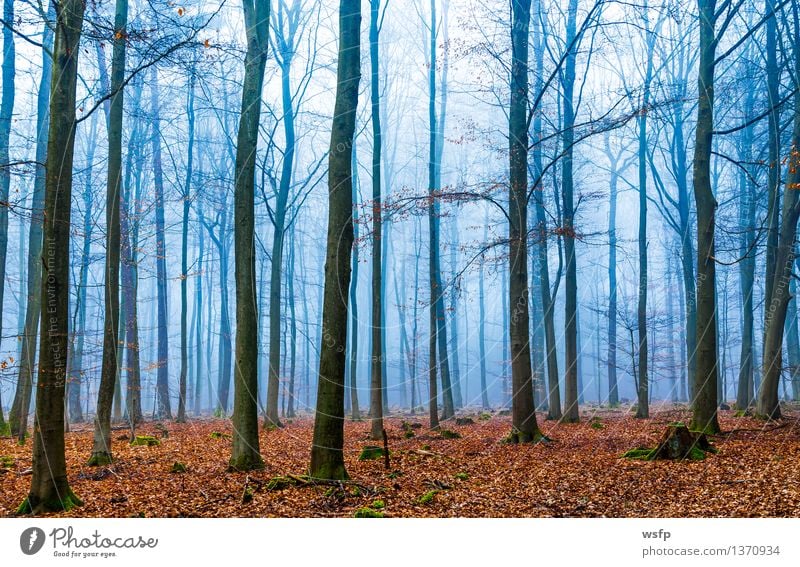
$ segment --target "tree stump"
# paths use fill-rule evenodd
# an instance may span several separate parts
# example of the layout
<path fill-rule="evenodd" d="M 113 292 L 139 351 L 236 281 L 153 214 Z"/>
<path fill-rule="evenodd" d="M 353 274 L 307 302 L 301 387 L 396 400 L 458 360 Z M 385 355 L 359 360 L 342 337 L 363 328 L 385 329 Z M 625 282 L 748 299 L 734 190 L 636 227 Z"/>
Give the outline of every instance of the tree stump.
<path fill-rule="evenodd" d="M 623 457 L 640 460 L 703 460 L 708 452 L 716 453 L 716 449 L 709 442 L 705 433 L 691 431 L 686 425 L 679 423 L 674 423 L 668 425 L 658 445 L 653 449 L 643 448 L 633 449 L 625 453 Z"/>

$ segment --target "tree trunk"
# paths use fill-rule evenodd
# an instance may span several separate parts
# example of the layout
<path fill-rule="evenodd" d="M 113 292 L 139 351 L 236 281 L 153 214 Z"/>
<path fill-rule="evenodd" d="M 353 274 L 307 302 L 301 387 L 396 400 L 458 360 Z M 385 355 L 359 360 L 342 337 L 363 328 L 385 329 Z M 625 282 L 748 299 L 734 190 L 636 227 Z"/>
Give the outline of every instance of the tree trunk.
<path fill-rule="evenodd" d="M 380 88 L 379 65 L 380 0 L 370 0 L 370 27 L 369 31 L 371 84 L 371 115 L 373 134 L 372 173 L 372 219 L 373 237 L 372 260 L 372 318 L 371 322 L 372 344 L 370 394 L 370 440 L 381 440 L 383 433 L 383 390 L 385 386 L 383 372 L 383 335 L 382 238 L 381 164 L 382 138 L 380 107 Z"/>
<path fill-rule="evenodd" d="M 443 406 L 442 419 L 446 420 L 454 416 L 454 405 L 450 381 L 446 321 L 444 311 L 443 287 L 441 279 L 439 226 L 440 208 L 438 194 L 441 190 L 440 183 L 440 160 L 436 104 L 436 73 L 437 31 L 436 0 L 431 0 L 430 5 L 431 12 L 429 66 L 429 202 L 428 210 L 429 232 L 430 322 L 430 371 L 433 381 L 437 375 L 437 353 L 438 355 L 438 371 L 441 375 Z M 431 399 L 433 404 L 437 404 L 437 396 L 432 395 L 437 388 L 433 386 L 431 390 Z M 438 427 L 438 407 L 436 419 L 431 418 L 431 427 Z"/>
<path fill-rule="evenodd" d="M 43 213 L 45 197 L 46 173 L 45 163 L 47 159 L 48 141 L 50 121 L 50 100 L 53 62 L 51 56 L 53 41 L 53 31 L 49 22 L 44 25 L 42 41 L 42 75 L 37 96 L 37 117 L 36 162 L 29 234 L 27 269 L 27 302 L 25 310 L 25 321 L 20 354 L 20 362 L 17 386 L 13 403 L 9 416 L 11 434 L 22 440 L 26 435 L 32 394 L 33 376 L 36 358 L 37 337 L 41 311 L 42 263 Z M 74 417 L 82 420 L 79 396 L 80 392 L 79 385 L 76 389 L 70 388 L 70 393 L 76 400 Z M 90 142 L 87 154 L 92 159 L 95 145 Z M 91 200 L 90 182 L 86 181 L 90 204 Z M 53 17 L 53 8 L 48 12 L 48 17 Z M 4 34 L 9 30 L 4 27 Z"/>
<path fill-rule="evenodd" d="M 716 202 L 710 181 L 710 161 L 712 149 L 714 76 L 715 58 L 715 0 L 698 0 L 700 15 L 700 58 L 698 72 L 698 109 L 693 166 L 693 178 L 697 217 L 697 338 L 696 372 L 694 392 L 692 429 L 711 434 L 718 433 L 720 429 L 717 418 L 717 388 L 718 374 L 717 347 L 715 242 L 714 244 Z"/>
<path fill-rule="evenodd" d="M 268 0 L 244 0 L 243 5 L 248 47 L 245 59 L 245 72 L 236 152 L 235 213 L 234 233 L 235 243 L 236 313 L 236 363 L 234 369 L 233 447 L 229 467 L 236 470 L 248 470 L 264 467 L 259 452 L 257 395 L 258 385 L 258 307 L 256 294 L 254 181 L 264 73 L 267 58 L 270 4 Z"/>
<path fill-rule="evenodd" d="M 151 79 L 151 102 L 152 142 L 155 197 L 156 266 L 157 310 L 158 343 L 157 354 L 156 410 L 155 415 L 156 419 L 172 419 L 169 389 L 169 364 L 167 287 L 164 194 L 161 145 L 159 91 L 157 71 L 153 68 Z"/>
<path fill-rule="evenodd" d="M 46 276 L 42 291 L 42 305 L 48 306 L 41 327 L 41 352 L 36 399 L 36 417 L 34 423 L 33 468 L 29 495 L 20 507 L 19 512 L 38 514 L 42 512 L 67 510 L 82 503 L 70 489 L 67 478 L 64 435 L 64 404 L 69 307 L 69 263 L 71 194 L 75 131 L 75 109 L 79 46 L 85 4 L 80 0 L 65 0 L 56 5 L 57 19 L 53 52 L 53 77 L 50 100 L 50 121 L 45 192 L 44 225 L 42 262 Z"/>
<path fill-rule="evenodd" d="M 344 383 L 347 330 L 348 290 L 350 282 L 350 262 L 353 243 L 352 156 L 360 76 L 360 33 L 361 11 L 360 0 L 341 0 L 339 12 L 339 49 L 336 98 L 329 155 L 329 210 L 322 329 L 324 339 L 321 344 L 317 402 L 310 467 L 310 476 L 318 478 L 342 480 L 347 478 L 343 455 L 344 429 Z"/>
<path fill-rule="evenodd" d="M 575 249 L 576 236 L 574 222 L 574 190 L 573 169 L 574 117 L 573 97 L 575 78 L 576 55 L 574 48 L 566 55 L 563 83 L 563 135 L 562 182 L 564 253 L 566 258 L 565 301 L 565 404 L 563 421 L 570 423 L 579 422 L 578 391 L 577 301 L 577 273 Z M 576 34 L 577 0 L 569 0 L 565 41 L 568 47 L 572 44 Z"/>
<path fill-rule="evenodd" d="M 509 198 L 509 288 L 511 364 L 512 374 L 512 430 L 508 440 L 514 443 L 538 442 L 542 437 L 537 425 L 534 403 L 530 345 L 529 302 L 527 249 L 528 173 L 528 51 L 530 15 L 530 0 L 512 0 L 512 25 L 511 30 L 512 52 L 509 121 L 509 167 L 510 175 Z"/>
<path fill-rule="evenodd" d="M 11 128 L 15 95 L 15 55 L 14 32 L 10 25 L 15 21 L 13 0 L 3 0 L 3 16 L 5 24 L 3 28 L 2 92 L 0 106 L 0 203 L 4 203 L 0 208 L 0 344 L 2 340 L 2 327 L 8 241 L 9 209 L 6 205 L 9 201 L 11 178 L 11 169 L 6 165 L 10 162 L 9 151 Z"/>
<path fill-rule="evenodd" d="M 782 367 L 782 348 L 783 336 L 788 309 L 793 296 L 789 285 L 792 278 L 792 270 L 795 260 L 795 240 L 797 233 L 797 224 L 800 217 L 800 196 L 797 189 L 800 185 L 800 104 L 800 95 L 796 94 L 794 122 L 789 154 L 787 158 L 787 173 L 782 202 L 783 215 L 775 258 L 775 271 L 772 278 L 772 289 L 769 294 L 770 300 L 765 310 L 765 325 L 762 363 L 763 367 L 763 376 L 756 409 L 757 414 L 766 419 L 781 419 L 778 391 Z M 800 30 L 795 16 L 794 43 L 795 73 L 800 72 Z"/>
<path fill-rule="evenodd" d="M 95 420 L 92 452 L 88 464 L 98 466 L 109 464 L 112 460 L 111 437 L 111 413 L 115 387 L 118 376 L 118 365 L 120 300 L 119 285 L 120 257 L 120 209 L 122 168 L 123 84 L 125 69 L 125 54 L 127 37 L 128 0 L 116 0 L 114 27 L 111 81 L 111 101 L 108 128 L 109 149 L 107 175 L 106 226 L 106 247 L 104 301 L 105 312 L 102 363 Z"/>

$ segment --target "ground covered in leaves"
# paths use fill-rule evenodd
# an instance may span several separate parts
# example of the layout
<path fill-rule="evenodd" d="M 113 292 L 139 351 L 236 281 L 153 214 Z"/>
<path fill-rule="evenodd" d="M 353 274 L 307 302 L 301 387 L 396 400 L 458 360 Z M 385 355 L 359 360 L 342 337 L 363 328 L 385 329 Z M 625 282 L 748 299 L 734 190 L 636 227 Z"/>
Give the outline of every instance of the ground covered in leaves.
<path fill-rule="evenodd" d="M 264 470 L 247 473 L 226 471 L 232 427 L 229 420 L 194 420 L 185 424 L 144 424 L 137 433 L 154 437 L 158 441 L 132 446 L 124 429 L 114 430 L 114 464 L 108 467 L 86 467 L 92 444 L 90 425 L 74 426 L 66 441 L 70 485 L 85 504 L 65 515 L 87 517 L 370 517 L 755 517 L 800 517 L 800 412 L 794 407 L 780 423 L 766 423 L 728 411 L 720 412 L 723 434 L 710 439 L 718 452 L 700 461 L 643 461 L 620 458 L 630 448 L 656 446 L 667 424 L 690 419 L 685 407 L 657 410 L 650 420 L 636 420 L 629 411 L 589 408 L 578 425 L 539 421 L 551 443 L 513 447 L 499 442 L 510 430 L 510 416 L 466 411 L 459 423 L 449 422 L 443 427 L 457 436 L 428 430 L 424 416 L 396 415 L 385 420 L 391 459 L 387 470 L 381 450 L 375 460 L 358 460 L 364 447 L 368 445 L 369 422 L 347 422 L 345 454 L 350 483 L 312 484 L 305 478 L 314 421 L 308 416 L 288 421 L 283 429 L 261 432 L 261 451 L 266 464 Z M 10 516 L 26 495 L 30 484 L 31 443 L 21 446 L 11 439 L 0 439 L 0 516 Z"/>

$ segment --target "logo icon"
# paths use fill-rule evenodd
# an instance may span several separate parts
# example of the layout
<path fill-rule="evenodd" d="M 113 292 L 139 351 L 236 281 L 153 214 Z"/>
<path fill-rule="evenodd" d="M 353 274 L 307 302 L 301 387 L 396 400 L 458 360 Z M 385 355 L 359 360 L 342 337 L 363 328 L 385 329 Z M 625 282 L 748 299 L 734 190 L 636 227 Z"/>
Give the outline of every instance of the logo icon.
<path fill-rule="evenodd" d="M 32 527 L 24 530 L 20 537 L 20 547 L 23 553 L 27 555 L 33 555 L 40 551 L 44 545 L 45 541 L 45 532 L 41 529 L 37 527 Z"/>

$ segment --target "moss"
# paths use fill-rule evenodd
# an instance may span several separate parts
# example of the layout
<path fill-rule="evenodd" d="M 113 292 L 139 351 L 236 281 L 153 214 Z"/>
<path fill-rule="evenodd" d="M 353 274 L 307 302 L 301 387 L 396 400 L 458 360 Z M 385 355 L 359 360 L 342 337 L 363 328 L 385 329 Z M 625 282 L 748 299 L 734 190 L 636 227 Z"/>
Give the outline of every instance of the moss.
<path fill-rule="evenodd" d="M 130 442 L 131 446 L 148 446 L 146 447 L 158 446 L 161 444 L 160 440 L 152 436 L 142 435 L 138 435 Z"/>
<path fill-rule="evenodd" d="M 235 459 L 233 458 L 229 459 L 228 470 L 230 472 L 234 472 L 256 470 L 264 469 L 264 463 L 260 456 L 261 455 L 245 454 Z"/>
<path fill-rule="evenodd" d="M 353 517 L 356 518 L 384 518 L 384 514 L 371 508 L 365 507 L 355 510 Z"/>
<path fill-rule="evenodd" d="M 501 444 L 537 444 L 541 442 L 548 442 L 552 440 L 544 435 L 541 431 L 537 429 L 531 434 L 522 432 L 515 428 L 513 428 L 509 435 L 500 440 Z"/>
<path fill-rule="evenodd" d="M 430 490 L 418 498 L 417 502 L 421 505 L 426 505 L 432 503 L 438 490 Z"/>
<path fill-rule="evenodd" d="M 282 490 L 291 486 L 296 485 L 296 480 L 290 477 L 282 476 L 276 476 L 271 479 L 267 482 L 266 489 L 273 491 Z"/>
<path fill-rule="evenodd" d="M 475 422 L 472 418 L 468 417 L 458 417 L 460 418 L 456 418 L 455 422 L 457 426 L 464 426 L 473 425 Z"/>
<path fill-rule="evenodd" d="M 456 439 L 461 438 L 461 436 L 458 432 L 450 430 L 444 429 L 443 428 L 440 432 L 441 437 L 445 439 Z"/>
<path fill-rule="evenodd" d="M 350 491 L 351 495 L 355 497 L 357 497 L 361 496 L 361 491 L 358 486 L 354 486 Z"/>
<path fill-rule="evenodd" d="M 454 475 L 456 479 L 464 481 L 468 480 L 469 476 L 467 473 L 463 472 L 459 472 Z"/>
<path fill-rule="evenodd" d="M 376 509 L 381 509 L 385 508 L 385 502 L 382 500 L 375 500 L 370 506 L 371 508 Z"/>
<path fill-rule="evenodd" d="M 231 437 L 229 434 L 217 431 L 214 431 L 209 434 L 210 439 L 230 439 Z"/>
<path fill-rule="evenodd" d="M 697 447 L 692 447 L 689 452 L 687 456 L 688 459 L 698 461 L 706 459 L 706 452 Z"/>
<path fill-rule="evenodd" d="M 655 449 L 647 448 L 640 447 L 638 448 L 632 449 L 626 452 L 622 456 L 622 458 L 626 458 L 634 460 L 651 460 L 655 453 Z"/>
<path fill-rule="evenodd" d="M 15 460 L 11 457 L 7 456 L 0 456 L 0 468 L 11 468 L 15 465 Z"/>
<path fill-rule="evenodd" d="M 602 422 L 599 417 L 593 417 L 590 422 L 590 426 L 592 429 L 599 430 L 603 429 L 605 426 Z"/>
<path fill-rule="evenodd" d="M 415 437 L 415 434 L 413 430 L 407 430 L 406 432 L 405 430 L 404 437 L 406 439 L 410 439 Z"/>
<path fill-rule="evenodd" d="M 64 511 L 68 512 L 74 508 L 84 504 L 74 493 L 71 489 L 67 488 L 64 494 L 60 497 L 54 497 L 47 500 L 38 502 L 33 506 L 30 501 L 30 496 L 23 501 L 17 509 L 15 515 L 23 515 L 38 514 L 42 512 L 57 512 Z"/>
<path fill-rule="evenodd" d="M 431 450 L 431 446 L 429 444 L 425 444 L 423 445 L 422 446 L 422 450 L 429 451 Z"/>
<path fill-rule="evenodd" d="M 481 412 L 478 417 L 480 421 L 484 421 L 492 419 L 492 415 L 490 413 L 486 412 Z"/>
<path fill-rule="evenodd" d="M 90 458 L 87 463 L 88 466 L 106 466 L 112 464 L 113 460 L 112 456 L 109 452 L 103 451 L 99 451 L 97 452 L 93 452 Z"/>
<path fill-rule="evenodd" d="M 384 450 L 382 447 L 370 445 L 366 445 L 368 446 L 363 447 L 361 452 L 359 456 L 359 461 L 374 460 L 379 459 L 384 457 Z"/>
<path fill-rule="evenodd" d="M 243 505 L 252 501 L 254 497 L 254 492 L 252 488 L 248 486 L 244 489 L 241 501 Z"/>
<path fill-rule="evenodd" d="M 186 473 L 188 469 L 187 470 L 187 466 L 183 463 L 179 462 L 175 461 L 177 462 L 174 462 L 171 468 L 171 472 L 174 473 Z"/>

